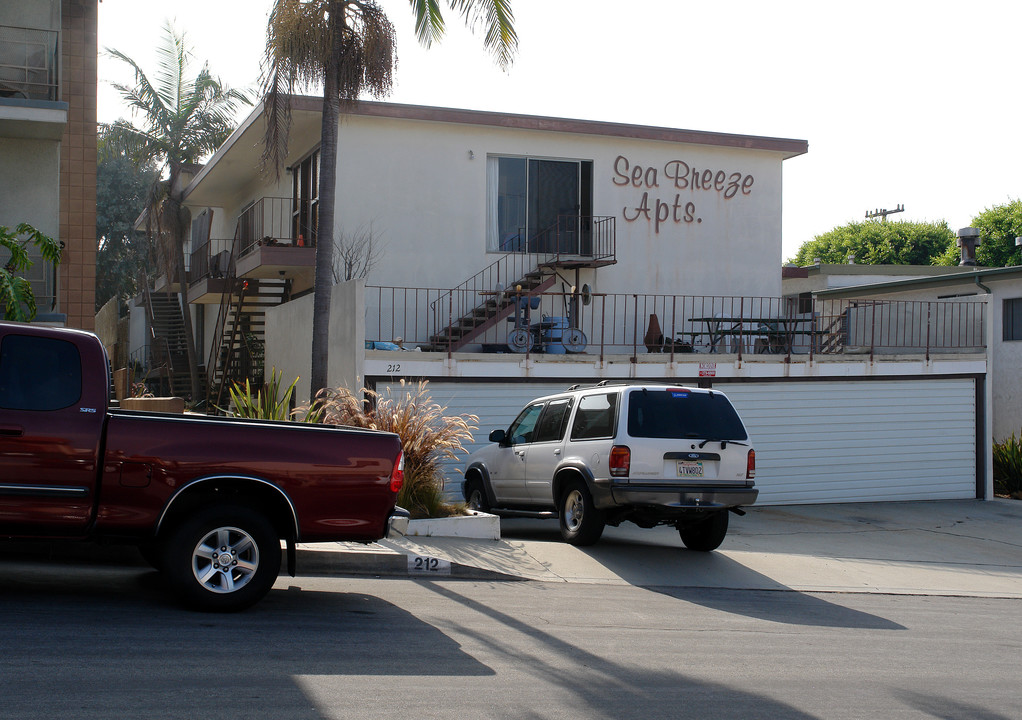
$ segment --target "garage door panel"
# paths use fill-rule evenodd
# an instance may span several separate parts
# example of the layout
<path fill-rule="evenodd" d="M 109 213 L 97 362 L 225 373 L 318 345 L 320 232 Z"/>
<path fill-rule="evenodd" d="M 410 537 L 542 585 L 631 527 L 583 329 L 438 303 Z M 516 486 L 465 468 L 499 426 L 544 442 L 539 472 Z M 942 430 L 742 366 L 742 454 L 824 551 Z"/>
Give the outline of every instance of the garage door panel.
<path fill-rule="evenodd" d="M 759 504 L 970 498 L 976 495 L 976 419 L 975 380 L 969 379 L 936 378 L 920 380 L 714 384 L 731 398 L 745 421 L 757 449 L 757 484 L 761 492 Z"/>

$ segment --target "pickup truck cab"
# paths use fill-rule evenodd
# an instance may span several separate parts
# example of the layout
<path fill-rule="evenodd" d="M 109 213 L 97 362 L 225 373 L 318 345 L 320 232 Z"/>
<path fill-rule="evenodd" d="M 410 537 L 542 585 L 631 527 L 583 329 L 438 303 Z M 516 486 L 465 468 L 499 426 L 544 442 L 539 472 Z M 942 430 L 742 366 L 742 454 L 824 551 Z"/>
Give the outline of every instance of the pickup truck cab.
<path fill-rule="evenodd" d="M 559 518 L 562 538 L 575 546 L 596 543 L 607 524 L 616 526 L 626 520 L 647 528 L 665 524 L 676 527 L 686 548 L 708 552 L 720 546 L 728 530 L 728 512 L 755 503 L 755 453 L 739 415 L 724 394 L 714 390 L 658 384 L 602 384 L 572 387 L 563 393 L 539 398 L 528 404 L 506 430 L 494 430 L 489 437 L 492 444 L 468 457 L 462 492 L 470 506 L 499 514 Z"/>
<path fill-rule="evenodd" d="M 110 371 L 104 348 L 95 334 L 4 322 L 0 324 L 0 538 L 97 541 L 135 545 L 166 577 L 185 605 L 208 610 L 236 610 L 253 604 L 267 593 L 281 570 L 282 542 L 287 546 L 287 570 L 295 574 L 297 542 L 347 541 L 372 542 L 387 535 L 393 523 L 408 515 L 394 504 L 404 476 L 400 439 L 391 433 L 310 424 L 127 411 L 109 408 Z"/>

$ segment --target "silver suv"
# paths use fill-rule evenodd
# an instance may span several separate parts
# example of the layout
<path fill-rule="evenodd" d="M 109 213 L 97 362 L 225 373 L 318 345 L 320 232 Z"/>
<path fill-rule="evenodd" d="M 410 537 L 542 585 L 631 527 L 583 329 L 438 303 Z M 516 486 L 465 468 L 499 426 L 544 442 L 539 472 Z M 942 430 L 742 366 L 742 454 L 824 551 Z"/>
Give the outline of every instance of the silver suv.
<path fill-rule="evenodd" d="M 539 398 L 523 409 L 507 430 L 493 430 L 488 439 L 493 443 L 468 457 L 462 491 L 470 507 L 503 515 L 559 518 L 563 540 L 575 545 L 591 545 L 601 537 L 606 523 L 615 526 L 626 520 L 645 528 L 666 524 L 676 527 L 686 548 L 707 552 L 719 547 L 728 530 L 728 510 L 741 514 L 740 506 L 754 504 L 759 491 L 754 487 L 755 453 L 741 419 L 726 396 L 714 390 L 659 384 L 612 384 L 605 381 L 593 386 L 574 386 L 563 393 Z"/>

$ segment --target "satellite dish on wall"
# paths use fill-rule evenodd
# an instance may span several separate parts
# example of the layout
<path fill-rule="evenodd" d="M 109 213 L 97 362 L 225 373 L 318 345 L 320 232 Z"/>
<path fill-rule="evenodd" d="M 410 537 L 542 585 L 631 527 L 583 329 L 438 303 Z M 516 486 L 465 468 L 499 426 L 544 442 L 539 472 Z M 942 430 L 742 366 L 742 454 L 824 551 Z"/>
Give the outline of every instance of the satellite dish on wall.
<path fill-rule="evenodd" d="M 590 285 L 587 283 L 582 285 L 581 296 L 582 302 L 584 306 L 590 305 L 592 298 L 592 293 Z"/>

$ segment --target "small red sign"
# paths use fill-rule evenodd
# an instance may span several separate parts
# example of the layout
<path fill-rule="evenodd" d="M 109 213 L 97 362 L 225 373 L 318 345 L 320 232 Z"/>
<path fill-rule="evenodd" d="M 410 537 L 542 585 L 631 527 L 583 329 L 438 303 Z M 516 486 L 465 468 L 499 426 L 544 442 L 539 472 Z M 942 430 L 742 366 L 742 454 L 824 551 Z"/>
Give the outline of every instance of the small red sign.
<path fill-rule="evenodd" d="M 699 377 L 716 377 L 716 363 L 700 363 L 699 368 Z"/>

